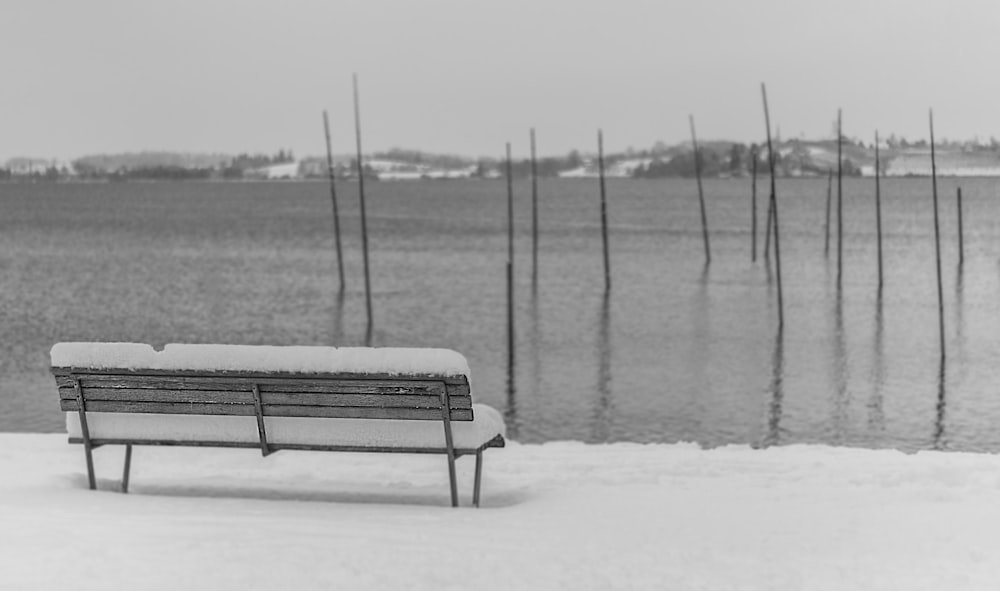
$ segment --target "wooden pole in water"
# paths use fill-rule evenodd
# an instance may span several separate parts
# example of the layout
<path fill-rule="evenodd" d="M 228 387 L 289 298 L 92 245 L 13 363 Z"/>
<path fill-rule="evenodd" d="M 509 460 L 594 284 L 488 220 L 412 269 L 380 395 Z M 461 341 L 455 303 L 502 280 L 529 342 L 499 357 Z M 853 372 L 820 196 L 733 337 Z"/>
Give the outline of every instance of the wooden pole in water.
<path fill-rule="evenodd" d="M 752 262 L 756 262 L 756 247 L 757 219 L 756 212 L 757 208 L 756 204 L 757 172 L 757 159 L 758 157 L 756 145 L 755 143 L 751 151 L 752 167 L 752 204 L 751 208 L 752 212 L 751 216 L 752 220 Z"/>
<path fill-rule="evenodd" d="M 605 290 L 610 292 L 611 286 L 610 263 L 609 256 L 607 222 L 606 193 L 603 150 L 603 134 L 602 130 L 598 130 L 598 153 L 599 173 L 601 204 L 601 214 L 603 245 L 604 268 L 605 274 Z"/>
<path fill-rule="evenodd" d="M 843 227 L 842 172 L 842 117 L 841 110 L 838 108 L 837 129 L 837 195 L 838 199 L 837 203 L 838 239 L 837 245 L 838 249 L 837 264 L 837 281 L 839 286 L 842 278 Z"/>
<path fill-rule="evenodd" d="M 327 111 L 323 110 L 323 119 L 327 154 L 328 172 L 333 212 L 335 236 L 337 251 L 338 270 L 341 290 L 345 288 L 342 252 L 341 234 L 340 229 L 338 207 L 335 185 L 335 175 L 333 163 L 331 143 Z"/>
<path fill-rule="evenodd" d="M 932 171 L 932 188 L 934 211 L 934 221 L 936 256 L 937 280 L 939 307 L 939 319 L 940 349 L 941 357 L 944 358 L 946 353 L 945 346 L 945 339 L 943 294 L 941 264 L 940 234 L 939 230 L 938 201 L 936 177 L 936 165 L 935 146 L 933 126 L 933 111 L 929 110 L 929 117 Z"/>
<path fill-rule="evenodd" d="M 508 263 L 513 266 L 514 260 L 514 238 L 513 215 L 513 199 L 512 176 L 511 149 L 509 141 L 506 145 L 506 173 L 508 205 Z"/>
<path fill-rule="evenodd" d="M 769 199 L 768 203 L 765 233 L 764 257 L 766 262 L 770 261 L 771 240 L 773 217 L 773 206 Z M 769 153 L 769 159 L 772 157 Z"/>
<path fill-rule="evenodd" d="M 957 190 L 958 225 L 959 253 L 959 264 L 961 267 L 964 263 L 964 249 L 963 224 L 962 190 L 960 186 Z"/>
<path fill-rule="evenodd" d="M 779 330 L 783 329 L 783 299 L 779 234 L 778 213 L 776 197 L 775 174 L 775 159 L 772 145 L 770 129 L 769 112 L 765 85 L 762 82 L 761 87 L 767 133 L 767 137 L 769 156 L 769 164 L 771 180 L 770 187 L 770 205 L 774 218 L 775 254 L 777 275 L 778 291 L 779 317 Z"/>
<path fill-rule="evenodd" d="M 882 237 L 881 210 L 880 183 L 880 165 L 879 142 L 878 132 L 876 130 L 875 135 L 875 164 L 876 174 L 875 178 L 876 198 L 877 243 L 878 247 L 878 286 L 880 291 L 883 285 L 883 260 Z"/>
<path fill-rule="evenodd" d="M 537 163 L 535 129 L 531 127 L 530 134 L 531 164 L 532 194 L 532 284 L 537 285 L 538 267 L 538 186 Z"/>
<path fill-rule="evenodd" d="M 830 228 L 831 205 L 832 187 L 832 181 L 833 173 L 832 168 L 828 170 L 828 184 L 826 206 L 825 240 L 825 257 L 829 258 Z"/>
<path fill-rule="evenodd" d="M 515 357 L 514 314 L 514 277 L 513 273 L 514 263 L 514 241 L 513 208 L 512 170 L 511 159 L 511 147 L 509 141 L 506 145 L 506 167 L 508 218 L 508 258 L 506 267 L 507 275 L 507 304 L 508 326 L 508 369 L 511 380 L 511 389 L 513 386 L 513 377 Z"/>
<path fill-rule="evenodd" d="M 710 264 L 711 260 L 709 238 L 707 223 L 707 218 L 703 190 L 701 175 L 701 162 L 700 153 L 697 142 L 693 115 L 689 115 L 689 121 L 691 133 L 693 149 L 695 169 L 699 197 L 700 209 L 703 231 L 703 236 L 706 260 L 706 265 Z"/>
<path fill-rule="evenodd" d="M 768 205 L 765 234 L 765 250 L 764 255 L 765 261 L 770 261 L 770 239 L 772 231 L 773 213 L 773 206 L 769 200 Z"/>
<path fill-rule="evenodd" d="M 359 194 L 362 234 L 364 270 L 367 318 L 367 333 L 370 337 L 373 324 L 372 301 L 371 297 L 369 263 L 364 184 L 364 171 L 362 157 L 361 126 L 357 74 L 353 73 L 354 114 L 355 118 L 357 157 L 357 167 L 359 187 Z"/>

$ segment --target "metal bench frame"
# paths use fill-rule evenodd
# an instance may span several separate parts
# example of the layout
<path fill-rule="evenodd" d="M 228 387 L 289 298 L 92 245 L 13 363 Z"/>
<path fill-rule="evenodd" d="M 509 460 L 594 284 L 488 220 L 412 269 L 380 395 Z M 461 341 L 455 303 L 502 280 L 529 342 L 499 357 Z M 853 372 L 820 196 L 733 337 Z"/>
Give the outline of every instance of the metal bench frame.
<path fill-rule="evenodd" d="M 440 394 L 440 416 L 445 438 L 445 446 L 441 448 L 409 448 L 393 447 L 295 444 L 276 444 L 268 441 L 264 418 L 268 416 L 282 416 L 265 413 L 260 386 L 252 381 L 254 376 L 272 380 L 276 378 L 304 379 L 354 380 L 367 378 L 353 374 L 256 374 L 241 372 L 198 372 L 143 370 L 103 370 L 72 368 L 51 368 L 55 378 L 72 378 L 75 390 L 75 400 L 62 399 L 62 410 L 78 412 L 82 437 L 69 437 L 69 443 L 83 444 L 84 448 L 90 489 L 97 489 L 92 450 L 105 445 L 125 445 L 125 455 L 121 486 L 123 494 L 128 491 L 133 445 L 204 447 L 259 448 L 264 457 L 279 451 L 291 450 L 390 453 L 443 454 L 447 456 L 452 507 L 459 507 L 455 462 L 458 457 L 475 454 L 476 459 L 473 495 L 473 504 L 478 508 L 480 500 L 483 451 L 488 448 L 505 446 L 504 437 L 498 435 L 477 448 L 455 448 L 452 433 L 453 410 L 449 392 L 454 386 L 435 376 L 376 376 L 381 382 L 417 379 L 440 383 L 443 387 Z M 250 378 L 255 412 L 259 442 L 161 440 L 106 438 L 91 438 L 87 420 L 88 402 L 83 384 L 84 377 L 97 375 L 127 378 L 144 378 L 169 376 L 192 377 L 229 377 Z M 204 416 L 209 413 L 190 412 L 194 416 Z M 470 408 L 467 416 L 471 421 L 472 413 Z"/>

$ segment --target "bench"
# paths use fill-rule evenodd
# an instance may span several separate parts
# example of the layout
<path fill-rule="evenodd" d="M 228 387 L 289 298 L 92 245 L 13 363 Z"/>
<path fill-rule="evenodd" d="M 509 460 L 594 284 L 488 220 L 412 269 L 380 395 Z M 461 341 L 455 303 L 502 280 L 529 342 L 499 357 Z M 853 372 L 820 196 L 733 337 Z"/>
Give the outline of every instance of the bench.
<path fill-rule="evenodd" d="M 167 345 L 161 352 L 141 343 L 59 343 L 52 348 L 51 357 L 61 410 L 65 412 L 70 443 L 83 444 L 90 489 L 97 489 L 92 450 L 103 445 L 125 445 L 125 456 L 121 490 L 127 493 L 133 445 L 259 448 L 264 457 L 282 450 L 298 450 L 441 454 L 447 457 L 452 507 L 458 505 L 455 459 L 467 455 L 476 456 L 473 504 L 479 507 L 483 450 L 504 445 L 504 423 L 497 410 L 472 402 L 467 363 L 462 355 L 446 349 L 353 348 L 208 345 Z"/>

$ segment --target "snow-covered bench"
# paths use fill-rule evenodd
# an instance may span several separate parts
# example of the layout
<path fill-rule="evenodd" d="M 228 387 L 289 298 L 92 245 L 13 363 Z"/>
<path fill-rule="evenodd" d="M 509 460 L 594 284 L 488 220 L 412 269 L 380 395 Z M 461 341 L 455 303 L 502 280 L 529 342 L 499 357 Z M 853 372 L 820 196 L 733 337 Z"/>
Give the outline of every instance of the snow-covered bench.
<path fill-rule="evenodd" d="M 259 448 L 264 456 L 280 450 L 297 450 L 438 453 L 447 455 L 452 506 L 458 505 L 455 459 L 464 455 L 476 455 L 473 503 L 479 505 L 483 450 L 504 445 L 504 419 L 490 406 L 472 403 L 467 360 L 455 351 L 441 349 L 295 347 L 172 344 L 159 351 L 143 343 L 58 343 L 51 349 L 51 362 L 71 443 L 84 444 L 90 489 L 96 488 L 92 449 L 102 445 L 125 445 L 122 491 L 127 493 L 132 445 L 167 445 Z"/>

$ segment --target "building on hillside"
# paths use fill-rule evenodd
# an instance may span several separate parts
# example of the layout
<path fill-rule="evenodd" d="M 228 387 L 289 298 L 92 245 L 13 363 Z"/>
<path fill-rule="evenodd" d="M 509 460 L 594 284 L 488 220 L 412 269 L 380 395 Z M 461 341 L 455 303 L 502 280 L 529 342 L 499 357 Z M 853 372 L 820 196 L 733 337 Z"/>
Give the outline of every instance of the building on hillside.
<path fill-rule="evenodd" d="M 296 161 L 284 163 L 275 164 L 254 169 L 247 171 L 246 176 L 249 178 L 253 178 L 270 180 L 291 179 L 297 179 L 301 178 L 300 163 Z"/>
<path fill-rule="evenodd" d="M 17 157 L 7 160 L 4 166 L 12 176 L 22 176 L 43 175 L 52 170 L 57 171 L 60 175 L 67 176 L 74 174 L 74 170 L 71 164 L 65 161 L 53 160 L 49 160 L 38 158 Z"/>
<path fill-rule="evenodd" d="M 632 158 L 613 162 L 606 163 L 604 174 L 605 178 L 625 178 L 633 176 L 637 168 L 648 166 L 654 160 L 651 158 Z M 561 171 L 557 174 L 561 178 L 596 178 L 600 176 L 597 160 L 585 160 L 580 167 L 572 169 Z"/>

